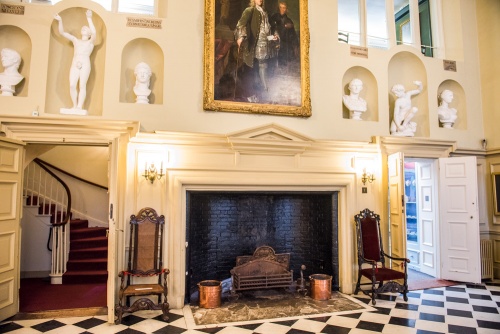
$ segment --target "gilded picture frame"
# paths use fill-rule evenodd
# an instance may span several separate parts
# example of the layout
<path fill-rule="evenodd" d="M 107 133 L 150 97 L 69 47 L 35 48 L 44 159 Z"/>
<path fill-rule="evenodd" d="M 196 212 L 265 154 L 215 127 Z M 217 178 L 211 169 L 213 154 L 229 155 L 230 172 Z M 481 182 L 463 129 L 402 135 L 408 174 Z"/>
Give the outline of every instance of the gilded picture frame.
<path fill-rule="evenodd" d="M 500 216 L 500 173 L 493 173 L 492 175 L 493 195 L 494 215 Z"/>
<path fill-rule="evenodd" d="M 250 46 L 253 14 L 247 15 L 258 0 L 205 0 L 204 49 L 204 85 L 203 108 L 208 111 L 265 114 L 274 115 L 305 117 L 311 116 L 309 55 L 308 0 L 264 0 L 261 8 L 267 13 L 269 28 L 267 48 L 268 53 L 265 59 L 257 59 L 261 54 Z M 238 47 L 238 39 L 243 41 Z M 246 26 L 243 21 L 248 17 Z M 236 38 L 242 35 L 242 30 L 244 37 Z"/>

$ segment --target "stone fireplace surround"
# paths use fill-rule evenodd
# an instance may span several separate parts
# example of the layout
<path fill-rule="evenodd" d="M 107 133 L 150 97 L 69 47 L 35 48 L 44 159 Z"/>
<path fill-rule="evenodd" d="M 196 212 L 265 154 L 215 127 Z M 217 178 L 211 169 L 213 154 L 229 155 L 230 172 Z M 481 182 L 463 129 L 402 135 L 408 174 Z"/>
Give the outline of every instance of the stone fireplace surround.
<path fill-rule="evenodd" d="M 271 124 L 227 135 L 181 134 L 162 132 L 138 134 L 128 146 L 128 155 L 133 166 L 129 179 L 133 191 L 128 199 L 130 204 L 124 214 L 125 218 L 144 206 L 152 206 L 166 216 L 165 253 L 165 262 L 171 272 L 168 278 L 169 290 L 168 297 L 171 308 L 184 308 L 187 287 L 186 283 L 189 272 L 187 265 L 190 240 L 187 235 L 188 192 L 272 192 L 276 193 L 293 192 L 328 192 L 336 194 L 338 203 L 338 291 L 351 294 L 355 285 L 354 276 L 356 269 L 354 230 L 353 216 L 367 206 L 380 213 L 378 187 L 376 182 L 368 186 L 368 194 L 362 194 L 355 164 L 360 160 L 366 163 L 373 163 L 378 160 L 379 150 L 373 143 L 347 142 L 329 142 L 317 141 L 275 124 Z M 163 157 L 166 166 L 165 177 L 152 185 L 141 177 L 145 162 L 151 161 L 156 157 Z M 294 275 L 300 274 L 294 270 Z"/>
<path fill-rule="evenodd" d="M 218 192 L 208 191 L 189 191 L 187 195 L 187 228 L 186 235 L 189 246 L 187 252 L 187 265 L 186 298 L 197 291 L 197 282 L 208 279 L 224 280 L 230 277 L 230 271 L 235 265 L 235 258 L 240 255 L 251 255 L 256 248 L 263 245 L 268 245 L 274 248 L 277 253 L 290 253 L 290 268 L 294 273 L 294 279 L 300 278 L 300 268 L 302 264 L 306 266 L 304 273 L 306 279 L 310 274 L 321 273 L 332 275 L 333 289 L 338 291 L 338 192 L 288 192 L 222 191 Z"/>

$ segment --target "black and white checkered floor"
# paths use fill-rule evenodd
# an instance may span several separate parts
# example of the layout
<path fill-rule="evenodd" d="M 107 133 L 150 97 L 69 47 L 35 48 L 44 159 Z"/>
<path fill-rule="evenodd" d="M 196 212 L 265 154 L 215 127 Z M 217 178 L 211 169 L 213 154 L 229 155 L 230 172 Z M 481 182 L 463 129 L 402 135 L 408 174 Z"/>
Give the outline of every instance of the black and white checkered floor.
<path fill-rule="evenodd" d="M 200 329 L 187 329 L 182 310 L 171 310 L 169 324 L 160 320 L 159 311 L 141 311 L 124 317 L 122 325 L 107 324 L 105 316 L 11 321 L 6 321 L 0 324 L 0 333 L 19 334 L 53 333 L 76 334 L 96 333 L 101 334 L 112 333 L 135 334 L 147 333 L 164 334 L 197 334 L 207 333 L 230 334 L 303 334 L 323 333 L 327 334 L 346 333 L 354 334 L 369 333 L 417 333 L 421 334 L 436 333 L 458 333 L 462 334 L 475 333 L 500 333 L 500 285 L 464 285 L 449 287 L 429 289 L 410 292 L 408 302 L 404 302 L 402 296 L 394 294 L 385 294 L 376 302 L 376 311 L 365 311 L 361 313 L 315 317 L 311 316 L 304 319 L 280 321 L 265 321 L 257 324 L 224 326 Z M 354 297 L 367 303 L 371 301 L 361 294 Z"/>

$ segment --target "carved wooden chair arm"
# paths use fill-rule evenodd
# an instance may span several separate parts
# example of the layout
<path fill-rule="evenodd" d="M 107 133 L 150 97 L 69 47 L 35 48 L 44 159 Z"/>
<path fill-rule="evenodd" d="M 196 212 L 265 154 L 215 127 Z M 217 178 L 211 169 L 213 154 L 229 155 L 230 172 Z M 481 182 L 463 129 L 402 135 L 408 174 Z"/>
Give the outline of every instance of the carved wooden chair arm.
<path fill-rule="evenodd" d="M 391 256 L 385 253 L 384 252 L 384 256 L 385 256 L 393 260 L 397 260 L 407 262 L 405 263 L 410 263 L 410 259 L 406 258 L 396 257 Z"/>

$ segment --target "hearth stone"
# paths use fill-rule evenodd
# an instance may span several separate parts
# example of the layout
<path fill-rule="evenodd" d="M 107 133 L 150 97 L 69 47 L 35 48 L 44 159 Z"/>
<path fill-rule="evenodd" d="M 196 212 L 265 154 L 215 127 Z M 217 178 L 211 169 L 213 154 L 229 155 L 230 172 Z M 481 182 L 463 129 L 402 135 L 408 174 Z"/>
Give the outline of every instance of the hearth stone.
<path fill-rule="evenodd" d="M 260 290 L 242 293 L 240 298 L 236 301 L 230 301 L 228 295 L 222 297 L 223 301 L 221 307 L 213 309 L 203 309 L 192 303 L 190 308 L 196 325 L 205 325 L 266 319 L 282 318 L 302 316 L 358 310 L 364 310 L 363 306 L 345 297 L 340 293 L 334 292 L 330 299 L 322 301 L 315 300 L 307 296 L 304 297 L 291 290 L 277 289 L 272 289 L 268 290 Z"/>

